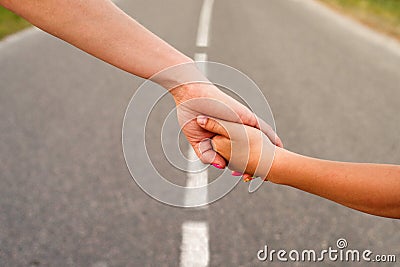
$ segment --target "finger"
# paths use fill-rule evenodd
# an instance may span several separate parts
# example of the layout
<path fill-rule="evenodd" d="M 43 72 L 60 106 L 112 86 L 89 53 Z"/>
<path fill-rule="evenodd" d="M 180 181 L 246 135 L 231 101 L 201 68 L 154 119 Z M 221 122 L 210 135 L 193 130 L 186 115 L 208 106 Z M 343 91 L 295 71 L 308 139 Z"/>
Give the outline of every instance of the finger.
<path fill-rule="evenodd" d="M 198 116 L 198 124 L 203 128 L 208 131 L 222 136 L 226 138 L 232 139 L 243 138 L 243 136 L 246 136 L 246 126 L 240 123 L 237 123 L 209 117 L 205 116 Z"/>
<path fill-rule="evenodd" d="M 279 147 L 282 147 L 283 149 L 283 144 L 280 138 L 279 137 L 270 125 L 255 115 L 257 120 L 257 128 L 261 130 L 270 140 L 273 144 Z"/>
<path fill-rule="evenodd" d="M 224 169 L 226 166 L 226 162 L 224 158 L 215 151 L 213 149 L 210 139 L 205 139 L 198 144 L 197 147 L 194 147 L 196 153 L 200 159 L 204 164 L 211 164 L 215 167 L 220 169 Z"/>
<path fill-rule="evenodd" d="M 220 135 L 216 135 L 218 136 L 214 136 L 211 140 L 212 149 L 222 156 L 225 160 L 229 161 L 231 157 L 231 144 L 230 139 Z"/>
<path fill-rule="evenodd" d="M 250 182 L 252 179 L 253 181 L 253 179 L 252 175 L 248 174 L 243 174 L 243 176 L 242 177 L 244 182 Z"/>
<path fill-rule="evenodd" d="M 229 135 L 226 129 L 215 119 L 200 115 L 200 116 L 197 117 L 197 122 L 201 127 L 210 132 L 221 135 L 225 137 L 229 137 Z"/>

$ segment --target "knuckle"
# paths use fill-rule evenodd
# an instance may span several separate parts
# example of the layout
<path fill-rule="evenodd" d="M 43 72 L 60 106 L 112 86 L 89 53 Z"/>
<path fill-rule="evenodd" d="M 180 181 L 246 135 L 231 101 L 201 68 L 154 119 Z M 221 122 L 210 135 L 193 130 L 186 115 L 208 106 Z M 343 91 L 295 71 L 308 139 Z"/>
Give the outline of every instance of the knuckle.
<path fill-rule="evenodd" d="M 209 117 L 205 125 L 207 129 L 212 129 L 213 127 L 213 120 L 210 118 Z"/>
<path fill-rule="evenodd" d="M 217 132 L 219 128 L 219 125 L 214 121 L 212 121 L 212 123 L 211 127 L 214 132 Z"/>
<path fill-rule="evenodd" d="M 218 136 L 215 136 L 212 140 L 212 144 L 213 150 L 217 151 L 215 152 L 220 152 L 221 150 L 224 146 L 224 144 L 225 138 L 222 136 L 216 135 Z"/>
<path fill-rule="evenodd" d="M 219 138 L 220 140 L 219 136 L 215 136 L 212 140 L 211 142 L 212 144 L 213 150 L 217 151 L 218 153 L 219 147 Z"/>
<path fill-rule="evenodd" d="M 248 111 L 245 116 L 244 119 L 247 121 L 244 121 L 244 124 L 254 127 L 257 127 L 258 123 L 257 119 L 254 113 L 249 110 Z"/>

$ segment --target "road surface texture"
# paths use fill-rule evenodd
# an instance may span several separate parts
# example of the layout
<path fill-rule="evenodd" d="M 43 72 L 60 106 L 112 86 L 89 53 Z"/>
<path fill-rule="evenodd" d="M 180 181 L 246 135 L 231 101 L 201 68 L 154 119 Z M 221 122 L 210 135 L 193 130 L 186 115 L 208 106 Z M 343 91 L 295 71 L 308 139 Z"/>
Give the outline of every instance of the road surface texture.
<path fill-rule="evenodd" d="M 259 262 L 256 252 L 266 245 L 271 249 L 322 249 L 331 246 L 336 249 L 336 239 L 345 238 L 350 249 L 369 249 L 378 254 L 395 254 L 400 262 L 400 223 L 395 220 L 380 218 L 360 213 L 292 188 L 265 184 L 254 194 L 247 194 L 247 185 L 240 183 L 230 194 L 205 209 L 196 211 L 166 206 L 148 197 L 131 179 L 122 155 L 121 130 L 125 107 L 142 80 L 112 67 L 42 32 L 34 31 L 19 38 L 0 43 L 0 120 L 0 266 L 179 266 L 181 254 L 182 224 L 187 221 L 207 222 L 209 234 L 209 266 L 274 266 L 278 262 Z M 279 0 L 232 1 L 216 0 L 213 7 L 208 47 L 202 50 L 208 54 L 209 60 L 228 64 L 248 74 L 262 89 L 270 104 L 276 119 L 277 131 L 288 149 L 307 155 L 328 159 L 363 162 L 400 163 L 400 101 L 400 56 L 373 42 L 299 1 Z M 186 54 L 192 56 L 196 51 L 196 34 L 203 1 L 161 0 L 118 1 L 119 6 L 147 27 Z M 315 266 L 344 266 L 342 262 L 326 261 Z M 288 266 L 309 266 L 314 264 L 291 262 Z M 366 263 L 348 263 L 348 265 L 362 266 Z M 396 266 L 393 262 L 382 266 Z"/>

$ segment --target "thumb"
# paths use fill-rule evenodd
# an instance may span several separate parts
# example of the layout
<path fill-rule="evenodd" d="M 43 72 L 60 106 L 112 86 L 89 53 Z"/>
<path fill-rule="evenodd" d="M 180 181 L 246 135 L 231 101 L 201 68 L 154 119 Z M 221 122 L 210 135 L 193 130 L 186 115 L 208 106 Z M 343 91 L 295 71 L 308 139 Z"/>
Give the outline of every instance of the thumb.
<path fill-rule="evenodd" d="M 197 117 L 197 122 L 199 126 L 210 132 L 229 138 L 229 135 L 227 131 L 217 120 L 201 115 Z"/>

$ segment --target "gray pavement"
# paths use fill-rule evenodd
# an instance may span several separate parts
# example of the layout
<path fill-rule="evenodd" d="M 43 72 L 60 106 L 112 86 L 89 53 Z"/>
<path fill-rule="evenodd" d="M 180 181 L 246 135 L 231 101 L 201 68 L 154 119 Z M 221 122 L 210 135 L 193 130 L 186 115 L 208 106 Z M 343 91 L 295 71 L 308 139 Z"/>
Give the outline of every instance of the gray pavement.
<path fill-rule="evenodd" d="M 179 264 L 182 222 L 189 220 L 203 220 L 209 223 L 210 266 L 274 266 L 275 263 L 258 262 L 256 252 L 266 244 L 275 249 L 319 249 L 334 244 L 338 238 L 346 238 L 350 248 L 369 249 L 377 253 L 397 254 L 400 261 L 400 225 L 398 221 L 366 215 L 294 189 L 267 184 L 254 194 L 247 194 L 247 186 L 241 183 L 228 195 L 205 210 L 193 211 L 170 207 L 156 202 L 140 190 L 130 177 L 122 156 L 121 131 L 124 112 L 130 98 L 142 80 L 120 71 L 44 33 L 35 33 L 11 44 L 0 46 L 0 120 L 0 266 L 175 266 Z M 400 88 L 400 57 L 357 35 L 328 18 L 307 8 L 299 1 L 237 1 L 217 0 L 215 4 L 212 18 L 210 44 L 206 50 L 210 60 L 224 63 L 237 68 L 254 79 L 268 99 L 275 116 L 278 132 L 288 149 L 311 156 L 339 160 L 369 162 L 400 163 L 399 110 Z M 142 1 L 119 1 L 122 8 L 154 32 L 188 55 L 194 55 L 196 33 L 201 1 Z M 342 266 L 343 263 L 325 262 L 327 266 Z"/>

